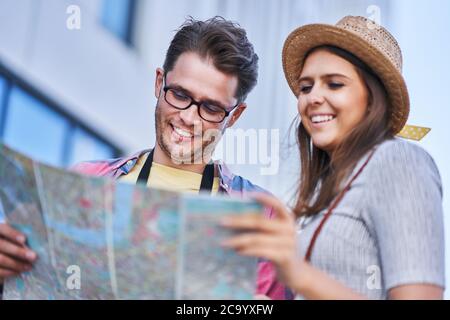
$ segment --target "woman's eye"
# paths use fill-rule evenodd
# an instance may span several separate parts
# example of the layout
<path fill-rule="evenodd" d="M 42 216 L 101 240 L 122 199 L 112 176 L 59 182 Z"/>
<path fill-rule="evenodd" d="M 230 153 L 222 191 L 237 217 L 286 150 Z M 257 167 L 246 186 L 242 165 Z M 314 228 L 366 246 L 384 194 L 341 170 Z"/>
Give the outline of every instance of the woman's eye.
<path fill-rule="evenodd" d="M 329 83 L 329 87 L 332 89 L 336 89 L 340 88 L 344 86 L 342 83 L 337 83 L 331 82 L 333 83 Z"/>
<path fill-rule="evenodd" d="M 311 91 L 312 87 L 313 86 L 307 85 L 302 86 L 300 88 L 300 92 L 303 93 L 309 93 Z"/>

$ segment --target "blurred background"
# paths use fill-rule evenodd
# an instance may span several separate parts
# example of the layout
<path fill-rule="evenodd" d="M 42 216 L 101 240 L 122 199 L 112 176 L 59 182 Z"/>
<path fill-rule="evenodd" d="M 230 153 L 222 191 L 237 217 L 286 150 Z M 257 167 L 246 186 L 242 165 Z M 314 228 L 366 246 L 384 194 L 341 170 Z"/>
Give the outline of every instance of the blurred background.
<path fill-rule="evenodd" d="M 56 166 L 67 167 L 79 161 L 115 157 L 129 154 L 154 145 L 154 86 L 155 68 L 162 66 L 166 50 L 176 30 L 188 16 L 203 20 L 218 14 L 239 24 L 248 31 L 248 36 L 260 58 L 259 82 L 248 98 L 248 108 L 235 126 L 245 130 L 254 129 L 278 130 L 280 138 L 263 140 L 267 145 L 279 147 L 279 169 L 277 175 L 261 175 L 261 163 L 231 165 L 233 170 L 288 201 L 292 200 L 298 176 L 298 156 L 295 146 L 294 130 L 288 130 L 297 113 L 296 102 L 285 81 L 281 65 L 281 51 L 284 40 L 293 29 L 303 24 L 316 22 L 333 24 L 346 15 L 376 16 L 396 37 L 403 51 L 404 63 L 404 75 L 411 94 L 410 124 L 431 127 L 432 131 L 419 144 L 431 154 L 439 167 L 444 187 L 444 211 L 449 213 L 450 151 L 448 124 L 450 117 L 447 81 L 450 74 L 450 42 L 448 36 L 450 29 L 450 0 L 411 1 L 405 0 L 141 0 L 0 0 L 0 139 L 12 147 L 36 159 Z M 447 258 L 447 276 L 450 270 L 450 223 L 446 216 Z M 448 289 L 445 298 L 450 298 Z"/>

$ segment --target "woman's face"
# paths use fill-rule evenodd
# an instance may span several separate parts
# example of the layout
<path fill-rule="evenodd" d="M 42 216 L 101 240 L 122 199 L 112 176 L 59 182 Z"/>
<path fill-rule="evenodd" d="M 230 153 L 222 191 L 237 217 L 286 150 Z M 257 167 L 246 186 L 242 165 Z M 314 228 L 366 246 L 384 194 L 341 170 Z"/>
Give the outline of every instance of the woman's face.
<path fill-rule="evenodd" d="M 352 64 L 346 60 L 330 52 L 320 49 L 310 54 L 306 60 L 300 76 L 300 93 L 298 97 L 298 109 L 303 125 L 311 137 L 314 145 L 318 148 L 330 153 L 341 143 L 348 133 L 357 126 L 366 114 L 368 102 L 368 91 L 363 81 Z"/>

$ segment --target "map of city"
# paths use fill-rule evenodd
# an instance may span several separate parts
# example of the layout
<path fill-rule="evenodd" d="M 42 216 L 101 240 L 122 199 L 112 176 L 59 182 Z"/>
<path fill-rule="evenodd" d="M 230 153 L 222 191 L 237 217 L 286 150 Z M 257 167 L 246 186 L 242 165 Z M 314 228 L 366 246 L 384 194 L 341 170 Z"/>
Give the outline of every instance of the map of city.
<path fill-rule="evenodd" d="M 252 299 L 255 291 L 257 263 L 256 259 L 241 256 L 232 251 L 220 247 L 219 242 L 233 234 L 219 225 L 219 219 L 225 215 L 252 213 L 260 213 L 264 210 L 257 202 L 220 196 L 192 195 L 160 190 L 116 181 L 108 178 L 90 177 L 45 165 L 0 144 L 0 217 L 27 236 L 27 245 L 39 255 L 31 271 L 5 281 L 3 299 Z"/>

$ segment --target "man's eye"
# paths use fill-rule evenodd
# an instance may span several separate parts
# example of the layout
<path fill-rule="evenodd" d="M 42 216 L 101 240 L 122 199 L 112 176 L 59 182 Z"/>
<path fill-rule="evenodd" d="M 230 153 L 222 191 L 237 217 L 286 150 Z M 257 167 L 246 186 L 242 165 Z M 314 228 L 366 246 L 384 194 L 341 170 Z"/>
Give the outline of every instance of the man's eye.
<path fill-rule="evenodd" d="M 225 110 L 221 107 L 215 105 L 204 103 L 203 102 L 202 106 L 204 109 L 206 111 L 210 113 L 223 113 L 224 111 Z"/>
<path fill-rule="evenodd" d="M 304 85 L 300 87 L 300 92 L 303 93 L 309 93 L 311 91 L 312 87 L 311 85 Z"/>
<path fill-rule="evenodd" d="M 178 91 L 172 90 L 172 93 L 173 95 L 176 99 L 185 101 L 190 99 L 189 97 L 182 92 Z"/>

